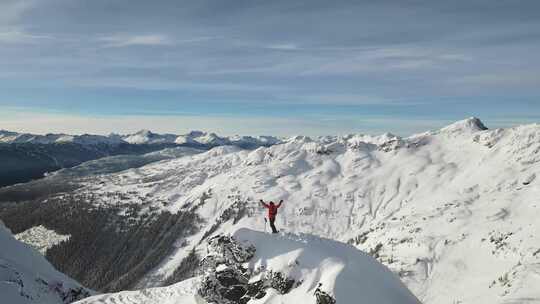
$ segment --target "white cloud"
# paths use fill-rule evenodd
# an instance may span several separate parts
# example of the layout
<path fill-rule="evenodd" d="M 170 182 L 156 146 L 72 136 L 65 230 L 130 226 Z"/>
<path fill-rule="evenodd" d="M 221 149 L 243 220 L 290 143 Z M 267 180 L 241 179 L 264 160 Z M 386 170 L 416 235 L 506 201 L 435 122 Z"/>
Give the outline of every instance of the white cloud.
<path fill-rule="evenodd" d="M 4 30 L 0 29 L 0 43 L 10 44 L 33 43 L 41 39 L 49 39 L 53 37 L 44 35 L 36 35 L 28 33 L 20 29 L 12 28 L 4 29 Z"/>
<path fill-rule="evenodd" d="M 105 47 L 117 47 L 138 46 L 168 45 L 172 44 L 171 39 L 167 35 L 159 34 L 148 34 L 146 35 L 116 35 L 100 37 L 99 40 L 105 42 Z"/>
<path fill-rule="evenodd" d="M 155 90 L 188 90 L 208 92 L 253 92 L 276 91 L 282 91 L 287 89 L 287 87 L 269 84 L 249 84 L 229 82 L 194 82 L 169 80 L 157 78 L 141 76 L 125 77 L 112 77 L 106 76 L 97 78 L 79 78 L 71 77 L 65 80 L 65 83 L 75 87 L 110 88 L 140 89 Z"/>
<path fill-rule="evenodd" d="M 295 44 L 274 44 L 267 46 L 268 49 L 279 50 L 289 51 L 300 50 L 300 48 Z"/>
<path fill-rule="evenodd" d="M 469 62 L 473 60 L 474 59 L 470 56 L 463 54 L 455 53 L 451 53 L 453 54 L 443 54 L 438 57 L 443 60 L 454 61 Z"/>
<path fill-rule="evenodd" d="M 402 48 L 357 48 L 343 49 L 344 54 L 341 56 L 335 55 L 323 60 L 319 60 L 310 65 L 311 66 L 300 74 L 304 75 L 339 75 L 368 73 L 389 72 L 412 71 L 428 71 L 426 70 L 472 61 L 470 56 L 444 49 L 412 47 L 406 47 Z"/>
<path fill-rule="evenodd" d="M 504 86 L 518 86 L 522 87 L 527 86 L 536 86 L 540 85 L 540 73 L 536 72 L 520 71 L 506 71 L 502 72 L 497 72 L 463 76 L 451 79 L 447 82 L 451 84 L 466 85 L 489 86 L 499 87 Z"/>
<path fill-rule="evenodd" d="M 391 103 L 391 100 L 377 96 L 366 95 L 360 94 L 321 94 L 317 95 L 311 95 L 293 96 L 289 96 L 288 99 L 293 99 L 299 101 L 305 101 L 309 103 L 324 104 L 356 105 L 363 104 L 384 104 Z"/>

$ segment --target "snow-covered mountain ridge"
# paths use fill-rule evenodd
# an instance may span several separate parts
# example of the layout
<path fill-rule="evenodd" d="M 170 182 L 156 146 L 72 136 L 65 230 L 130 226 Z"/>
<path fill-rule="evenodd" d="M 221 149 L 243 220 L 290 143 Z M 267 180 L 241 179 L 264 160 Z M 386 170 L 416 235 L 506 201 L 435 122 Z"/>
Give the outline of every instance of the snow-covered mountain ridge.
<path fill-rule="evenodd" d="M 133 134 L 123 135 L 112 134 L 108 136 L 92 135 L 85 134 L 81 135 L 52 134 L 38 135 L 5 131 L 0 130 L 0 187 L 26 182 L 43 177 L 47 173 L 75 166 L 87 161 L 99 159 L 110 156 L 124 155 L 133 155 L 136 159 L 138 155 L 162 150 L 168 148 L 175 148 L 188 147 L 203 150 L 207 150 L 220 145 L 232 145 L 247 149 L 253 149 L 263 146 L 269 146 L 279 143 L 280 139 L 267 136 L 252 137 L 246 136 L 221 137 L 213 133 L 206 133 L 198 131 L 193 131 L 185 135 L 159 134 L 153 133 L 147 130 L 143 130 Z"/>
<path fill-rule="evenodd" d="M 192 131 L 186 134 L 181 135 L 169 134 L 160 134 L 154 133 L 148 130 L 141 130 L 132 134 L 121 135 L 113 133 L 107 136 L 86 134 L 79 135 L 59 134 L 52 134 L 40 135 L 25 133 L 21 133 L 4 130 L 0 130 L 0 143 L 28 143 L 41 144 L 64 143 L 75 143 L 83 145 L 89 145 L 106 144 L 113 145 L 125 143 L 132 144 L 193 144 L 215 146 L 226 145 L 251 146 L 249 147 L 267 146 L 279 143 L 280 139 L 269 136 L 259 136 L 255 137 L 249 136 L 243 136 L 221 137 L 213 133 L 207 133 L 199 131 Z"/>
<path fill-rule="evenodd" d="M 231 233 L 243 227 L 261 231 L 265 229 L 263 211 L 257 203 L 258 199 L 286 201 L 278 214 L 277 227 L 286 231 L 309 233 L 351 244 L 375 257 L 392 270 L 423 303 L 539 303 L 540 267 L 539 205 L 540 189 L 537 177 L 540 173 L 540 125 L 536 124 L 503 129 L 487 130 L 479 120 L 473 118 L 458 122 L 442 129 L 402 138 L 388 134 L 376 137 L 357 135 L 311 138 L 299 136 L 286 139 L 281 144 L 250 150 L 229 146 L 220 146 L 209 151 L 161 161 L 138 168 L 110 174 L 74 179 L 82 187 L 41 200 L 40 210 L 46 210 L 55 199 L 82 202 L 104 209 L 110 208 L 135 222 L 150 216 L 168 213 L 196 219 L 183 234 L 177 236 L 170 250 L 148 271 L 143 274 L 132 288 L 147 288 L 177 282 L 186 278 L 184 272 L 187 261 L 204 257 L 206 241 L 213 235 Z M 41 220 L 34 220 L 26 225 L 39 225 Z M 50 229 L 56 224 L 52 222 L 43 224 Z M 20 209 L 21 216 L 27 214 L 27 209 Z M 51 209 L 56 216 L 62 209 Z M 31 227 L 21 227 L 22 232 Z"/>

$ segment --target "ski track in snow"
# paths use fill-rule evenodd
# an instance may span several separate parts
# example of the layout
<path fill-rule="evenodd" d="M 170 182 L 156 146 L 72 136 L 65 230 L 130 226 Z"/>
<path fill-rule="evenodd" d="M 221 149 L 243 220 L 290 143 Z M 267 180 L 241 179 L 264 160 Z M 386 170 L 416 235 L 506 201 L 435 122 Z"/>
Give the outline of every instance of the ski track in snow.
<path fill-rule="evenodd" d="M 378 260 L 393 270 L 423 303 L 540 303 L 538 266 L 540 254 L 532 254 L 539 249 L 540 186 L 536 177 L 540 171 L 540 125 L 530 125 L 494 130 L 481 130 L 468 120 L 440 130 L 397 140 L 398 147 L 383 151 L 376 147 L 383 147 L 388 141 L 372 139 L 374 143 L 360 145 L 349 137 L 332 137 L 317 140 L 301 137 L 289 139 L 282 144 L 250 151 L 229 147 L 218 147 L 207 152 L 152 164 L 140 168 L 107 175 L 88 181 L 86 187 L 77 191 L 97 193 L 119 192 L 131 197 L 147 195 L 156 201 L 168 201 L 168 206 L 155 205 L 175 213 L 198 201 L 204 194 L 211 193 L 197 212 L 209 227 L 236 201 L 246 201 L 250 212 L 237 223 L 225 222 L 214 233 L 229 232 L 242 226 L 264 231 L 263 210 L 259 209 L 258 200 L 286 200 L 275 225 L 286 231 L 307 232 L 345 242 L 351 241 L 358 248 L 367 252 L 378 249 Z M 201 240 L 207 228 L 187 239 L 188 246 L 177 250 L 140 282 L 139 287 L 155 286 L 172 273 L 191 248 L 201 251 Z M 365 234 L 365 239 L 357 242 L 353 239 Z M 506 239 L 499 240 L 499 236 L 514 233 Z"/>

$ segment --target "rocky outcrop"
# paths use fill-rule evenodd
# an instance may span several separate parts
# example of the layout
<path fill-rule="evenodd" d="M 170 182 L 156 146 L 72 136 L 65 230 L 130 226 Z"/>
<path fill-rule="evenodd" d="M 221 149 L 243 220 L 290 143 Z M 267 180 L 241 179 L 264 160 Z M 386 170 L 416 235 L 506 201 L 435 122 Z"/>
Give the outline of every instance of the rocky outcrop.
<path fill-rule="evenodd" d="M 336 300 L 330 295 L 326 292 L 322 290 L 322 285 L 320 282 L 317 288 L 314 293 L 314 294 L 316 298 L 316 304 L 336 304 Z"/>
<path fill-rule="evenodd" d="M 252 299 L 260 299 L 266 295 L 266 289 L 272 288 L 281 294 L 285 294 L 298 284 L 294 279 L 288 278 L 281 273 L 261 268 L 257 269 L 250 269 L 243 266 L 243 264 L 249 261 L 254 256 L 256 249 L 253 245 L 247 245 L 239 242 L 230 236 L 219 235 L 212 238 L 208 241 L 208 254 L 201 262 L 202 277 L 200 287 L 198 291 L 201 297 L 211 303 L 227 304 L 240 303 L 246 303 Z"/>

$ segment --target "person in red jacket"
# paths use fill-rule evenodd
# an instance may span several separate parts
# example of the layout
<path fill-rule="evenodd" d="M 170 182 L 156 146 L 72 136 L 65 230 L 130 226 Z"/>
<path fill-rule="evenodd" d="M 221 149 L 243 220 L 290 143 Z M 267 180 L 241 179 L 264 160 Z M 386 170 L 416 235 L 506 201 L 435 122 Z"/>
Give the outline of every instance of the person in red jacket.
<path fill-rule="evenodd" d="M 272 231 L 272 233 L 278 233 L 274 224 L 278 209 L 280 208 L 284 200 L 280 200 L 279 204 L 275 204 L 271 200 L 267 205 L 261 198 L 260 202 L 264 207 L 268 209 L 268 217 Z"/>

